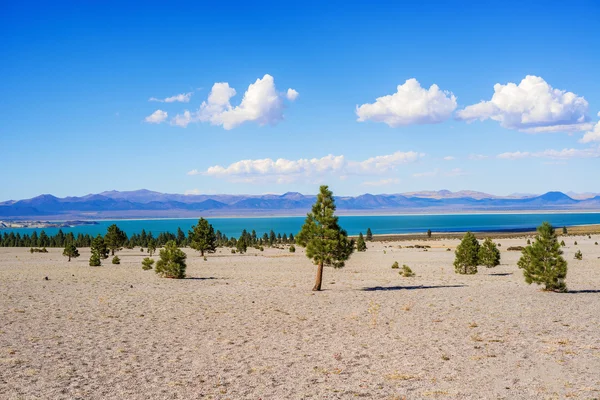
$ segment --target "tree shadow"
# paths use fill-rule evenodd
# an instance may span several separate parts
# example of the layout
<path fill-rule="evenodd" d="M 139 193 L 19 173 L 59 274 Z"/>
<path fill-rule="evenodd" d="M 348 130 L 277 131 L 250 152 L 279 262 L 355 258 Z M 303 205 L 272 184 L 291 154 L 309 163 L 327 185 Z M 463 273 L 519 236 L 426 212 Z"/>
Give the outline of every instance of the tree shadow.
<path fill-rule="evenodd" d="M 398 286 L 384 287 L 380 286 L 372 287 L 366 287 L 359 290 L 366 291 L 386 291 L 409 290 L 429 289 L 446 288 L 453 288 L 466 287 L 466 285 L 450 285 L 428 286 L 423 285 L 419 286 Z"/>
<path fill-rule="evenodd" d="M 565 293 L 569 294 L 573 294 L 590 293 L 600 293 L 600 290 L 569 290 Z"/>
<path fill-rule="evenodd" d="M 491 273 L 488 275 L 493 276 L 509 276 L 514 274 L 512 273 Z"/>
<path fill-rule="evenodd" d="M 186 277 L 185 280 L 212 280 L 221 279 L 223 278 L 207 277 Z"/>

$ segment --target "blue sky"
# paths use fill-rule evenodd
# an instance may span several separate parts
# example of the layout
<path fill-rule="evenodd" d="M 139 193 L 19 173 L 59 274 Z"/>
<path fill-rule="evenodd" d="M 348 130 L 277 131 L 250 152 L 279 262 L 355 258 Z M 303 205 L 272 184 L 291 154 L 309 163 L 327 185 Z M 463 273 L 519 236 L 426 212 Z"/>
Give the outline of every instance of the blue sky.
<path fill-rule="evenodd" d="M 546 192 L 550 190 L 600 192 L 597 176 L 600 165 L 600 79 L 600 23 L 600 3 L 595 1 L 467 2 L 293 2 L 128 2 L 22 2 L 0 5 L 0 166 L 0 200 L 25 198 L 48 192 L 60 196 L 144 188 L 170 193 L 316 193 L 319 184 L 328 183 L 336 194 L 391 193 L 421 190 L 479 190 L 497 194 Z"/>

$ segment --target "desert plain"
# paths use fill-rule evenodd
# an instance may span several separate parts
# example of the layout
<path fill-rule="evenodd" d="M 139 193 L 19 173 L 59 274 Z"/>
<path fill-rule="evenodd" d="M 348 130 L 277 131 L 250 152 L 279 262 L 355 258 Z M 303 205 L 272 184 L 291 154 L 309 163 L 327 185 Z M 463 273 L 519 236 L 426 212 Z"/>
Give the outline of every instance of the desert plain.
<path fill-rule="evenodd" d="M 165 279 L 141 268 L 141 260 L 148 255 L 138 249 L 120 251 L 121 265 L 111 265 L 110 258 L 100 267 L 88 267 L 89 249 L 80 249 L 81 257 L 68 262 L 60 249 L 50 248 L 48 254 L 30 254 L 26 248 L 0 248 L 0 399 L 236 399 L 596 399 L 600 398 L 600 250 L 598 234 L 565 237 L 564 257 L 569 263 L 566 293 L 543 292 L 540 286 L 526 284 L 516 264 L 521 252 L 507 251 L 508 246 L 525 246 L 527 238 L 500 238 L 501 265 L 490 269 L 480 266 L 477 275 L 457 275 L 452 264 L 459 239 L 406 240 L 400 237 L 386 242 L 370 242 L 365 253 L 354 253 L 344 269 L 325 268 L 322 292 L 312 292 L 316 269 L 299 246 L 294 254 L 283 248 L 249 249 L 248 254 L 231 254 L 229 249 L 220 249 L 203 260 L 199 253 L 187 248 L 187 280 Z M 417 276 L 407 279 L 391 268 L 393 261 L 410 266 Z M 406 248 L 415 244 L 430 245 L 430 249 Z M 573 259 L 578 248 L 584 254 L 581 261 Z"/>

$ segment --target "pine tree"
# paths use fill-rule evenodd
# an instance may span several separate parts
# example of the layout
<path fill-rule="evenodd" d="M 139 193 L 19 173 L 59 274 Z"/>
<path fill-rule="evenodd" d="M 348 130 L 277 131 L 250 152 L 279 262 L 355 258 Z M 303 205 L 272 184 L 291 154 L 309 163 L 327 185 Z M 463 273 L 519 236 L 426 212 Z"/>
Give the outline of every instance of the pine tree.
<path fill-rule="evenodd" d="M 315 284 L 312 291 L 321 291 L 323 271 L 324 266 L 332 266 L 335 268 L 340 268 L 344 266 L 344 262 L 349 259 L 353 251 L 354 243 L 348 239 L 347 234 L 338 224 L 338 218 L 334 214 L 336 209 L 333 194 L 326 185 L 320 186 L 320 191 L 310 213 L 308 213 L 304 224 L 301 230 L 296 237 L 296 242 L 300 245 L 306 248 L 306 254 L 308 258 L 312 259 L 313 263 L 318 266 Z"/>
<path fill-rule="evenodd" d="M 373 240 L 373 236 L 370 228 L 368 228 L 366 232 L 366 239 L 367 241 L 371 241 Z"/>
<path fill-rule="evenodd" d="M 70 262 L 72 258 L 76 258 L 80 256 L 80 255 L 76 246 L 71 242 L 66 244 L 62 255 L 68 257 L 68 261 Z"/>
<path fill-rule="evenodd" d="M 160 250 L 159 255 L 160 259 L 156 263 L 155 272 L 163 277 L 170 278 L 181 279 L 185 278 L 186 262 L 186 254 L 178 248 L 175 241 L 170 241 L 165 244 L 164 248 Z"/>
<path fill-rule="evenodd" d="M 246 252 L 247 250 L 248 244 L 248 240 L 246 236 L 242 234 L 238 240 L 236 244 L 236 248 L 239 253 L 242 254 Z"/>
<path fill-rule="evenodd" d="M 177 234 L 177 239 L 176 241 L 178 246 L 184 246 L 186 241 L 185 233 L 183 231 L 180 227 L 178 227 Z"/>
<path fill-rule="evenodd" d="M 486 238 L 483 243 L 479 250 L 478 256 L 479 258 L 479 263 L 489 268 L 495 267 L 500 264 L 500 259 L 501 255 L 496 245 L 490 238 Z"/>
<path fill-rule="evenodd" d="M 105 243 L 107 248 L 111 250 L 111 255 L 115 256 L 114 255 L 115 251 L 121 250 L 127 240 L 127 236 L 116 224 L 112 224 L 107 228 L 107 232 L 104 238 Z"/>
<path fill-rule="evenodd" d="M 156 252 L 156 240 L 152 239 L 148 241 L 148 244 L 147 251 L 150 257 Z"/>
<path fill-rule="evenodd" d="M 356 248 L 358 252 L 363 252 L 367 250 L 367 248 L 362 232 L 360 232 L 357 241 Z"/>
<path fill-rule="evenodd" d="M 89 265 L 92 266 L 99 266 L 101 265 L 101 261 L 100 258 L 97 253 L 94 252 L 93 251 L 89 260 Z"/>
<path fill-rule="evenodd" d="M 471 232 L 467 232 L 464 236 L 461 242 L 457 247 L 455 253 L 456 257 L 454 263 L 456 273 L 463 274 L 477 274 L 477 266 L 479 262 L 479 244 L 475 236 Z"/>
<path fill-rule="evenodd" d="M 523 250 L 522 255 L 517 264 L 519 268 L 523 269 L 525 279 L 528 284 L 534 283 L 545 285 L 545 290 L 551 291 L 564 292 L 567 290 L 565 282 L 567 271 L 567 263 L 562 256 L 562 251 L 558 242 L 555 230 L 548 222 L 545 222 L 536 229 L 538 233 L 533 244 L 528 246 Z"/>
<path fill-rule="evenodd" d="M 91 250 L 92 254 L 96 254 L 99 260 L 108 258 L 109 252 L 109 251 L 104 241 L 103 237 L 99 234 L 98 233 L 97 237 L 92 240 L 91 246 Z"/>
<path fill-rule="evenodd" d="M 191 248 L 201 252 L 201 256 L 204 256 L 205 252 L 212 253 L 216 251 L 217 241 L 216 235 L 213 226 L 207 222 L 204 218 L 200 218 L 197 225 L 193 226 L 188 235 Z"/>
<path fill-rule="evenodd" d="M 152 269 L 154 262 L 154 260 L 150 258 L 147 257 L 142 260 L 142 269 L 144 270 L 148 270 Z"/>

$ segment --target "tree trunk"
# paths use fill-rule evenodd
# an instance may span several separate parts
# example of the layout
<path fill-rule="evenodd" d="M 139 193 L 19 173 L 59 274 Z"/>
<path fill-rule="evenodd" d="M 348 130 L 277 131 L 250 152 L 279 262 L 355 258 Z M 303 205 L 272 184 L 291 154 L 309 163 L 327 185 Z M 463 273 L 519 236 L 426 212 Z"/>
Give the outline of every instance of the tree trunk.
<path fill-rule="evenodd" d="M 201 249 L 201 257 L 204 257 L 204 251 L 205 250 Z"/>
<path fill-rule="evenodd" d="M 111 248 L 112 254 L 113 257 L 114 255 L 114 251 L 116 250 L 112 249 Z"/>
<path fill-rule="evenodd" d="M 72 261 L 71 260 L 71 256 L 68 256 L 68 262 Z"/>
<path fill-rule="evenodd" d="M 315 285 L 312 290 L 315 291 L 320 291 L 321 289 L 322 280 L 323 270 L 323 262 L 320 262 L 318 266 Z"/>

